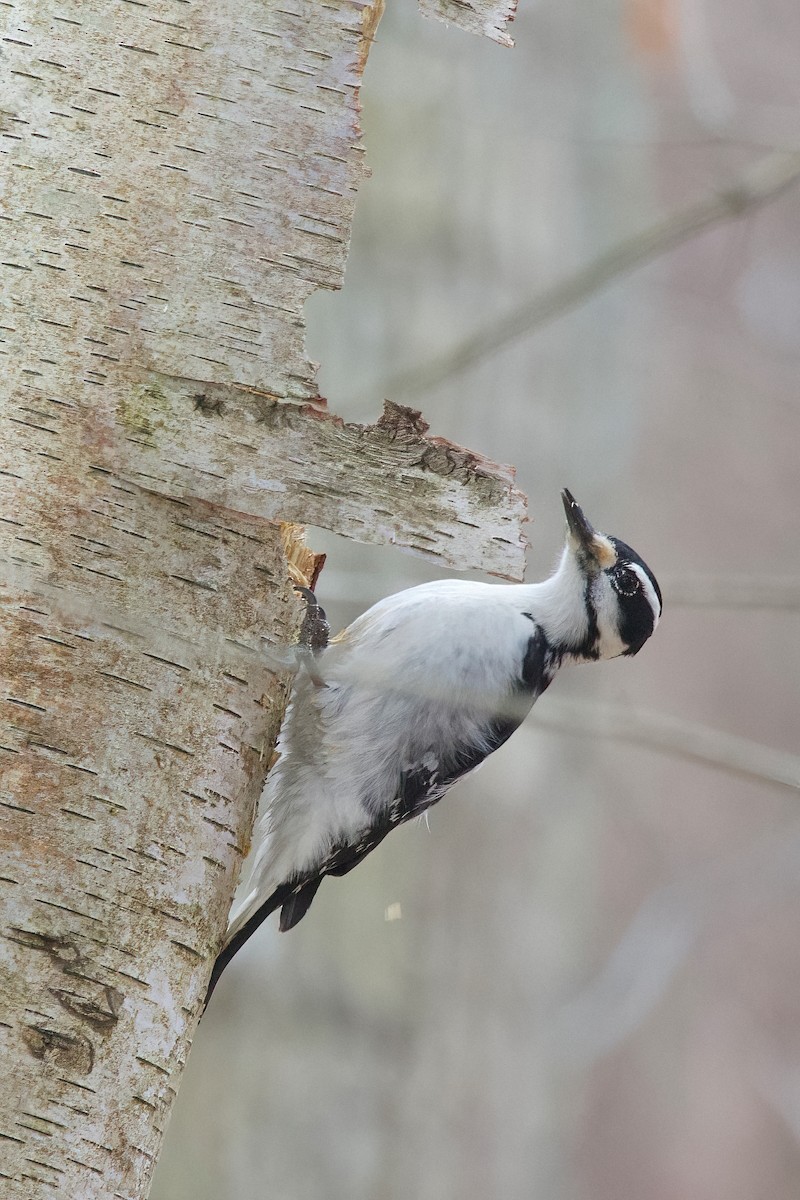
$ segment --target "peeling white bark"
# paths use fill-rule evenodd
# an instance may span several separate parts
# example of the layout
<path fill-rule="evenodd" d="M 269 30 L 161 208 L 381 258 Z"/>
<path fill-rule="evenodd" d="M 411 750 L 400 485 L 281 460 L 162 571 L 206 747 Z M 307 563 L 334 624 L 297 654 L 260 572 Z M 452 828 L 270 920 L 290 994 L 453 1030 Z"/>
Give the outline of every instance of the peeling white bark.
<path fill-rule="evenodd" d="M 386 402 L 384 414 L 374 426 L 345 423 L 327 410 L 323 403 L 298 405 L 252 390 L 209 384 L 152 376 L 149 383 L 139 385 L 125 419 L 133 436 L 134 453 L 125 441 L 110 454 L 98 443 L 92 449 L 92 467 L 123 483 L 146 486 L 165 495 L 192 496 L 263 517 L 318 525 L 361 541 L 396 544 L 448 567 L 473 568 L 517 580 L 524 574 L 526 498 L 514 485 L 514 471 L 440 438 L 426 437 L 428 427 L 418 411 Z M 158 404 L 158 421 L 152 421 L 152 404 Z M 73 419 L 69 413 L 62 420 L 62 428 Z"/>
<path fill-rule="evenodd" d="M 426 16 L 456 25 L 465 30 L 485 36 L 505 46 L 512 47 L 514 43 L 506 29 L 516 14 L 518 0 L 418 0 L 421 12 Z"/>
<path fill-rule="evenodd" d="M 7 12 L 0 92 L 10 163 L 4 174 L 4 367 L 13 416 L 5 441 L 12 462 L 41 453 L 61 462 L 60 447 L 80 438 L 79 479 L 97 468 L 169 494 L 191 495 L 270 518 L 311 522 L 363 540 L 395 542 L 454 565 L 520 578 L 524 567 L 524 497 L 513 490 L 510 472 L 444 443 L 424 444 L 406 422 L 402 437 L 327 420 L 304 349 L 303 304 L 315 287 L 340 287 L 357 183 L 363 174 L 355 92 L 381 3 L 265 5 L 254 0 L 193 7 L 171 0 L 110 10 L 101 0 L 71 0 L 52 18 L 50 5 L 27 0 Z M 393 495 L 377 497 L 395 463 Z M 314 408 L 285 408 L 285 400 L 312 401 Z"/>

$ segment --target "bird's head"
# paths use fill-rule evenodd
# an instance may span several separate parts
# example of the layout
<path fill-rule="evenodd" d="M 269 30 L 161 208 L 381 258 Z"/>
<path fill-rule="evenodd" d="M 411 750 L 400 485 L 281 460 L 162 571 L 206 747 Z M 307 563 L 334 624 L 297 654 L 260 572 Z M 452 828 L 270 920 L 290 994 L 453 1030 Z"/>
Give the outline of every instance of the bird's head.
<path fill-rule="evenodd" d="M 662 612 L 662 596 L 654 575 L 639 555 L 625 543 L 594 530 L 569 490 L 561 492 L 567 520 L 567 543 L 557 572 L 548 583 L 550 589 L 547 636 L 567 655 L 575 659 L 590 660 L 636 654 L 654 631 Z"/>

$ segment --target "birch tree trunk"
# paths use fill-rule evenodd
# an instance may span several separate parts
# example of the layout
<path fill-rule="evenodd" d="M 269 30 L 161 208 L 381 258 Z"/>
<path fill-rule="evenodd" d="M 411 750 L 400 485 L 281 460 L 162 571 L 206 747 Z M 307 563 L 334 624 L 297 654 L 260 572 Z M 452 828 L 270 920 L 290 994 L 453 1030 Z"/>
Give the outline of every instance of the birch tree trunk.
<path fill-rule="evenodd" d="M 0 735 L 2 1045 L 4 1085 L 0 1117 L 0 1177 L 8 1197 L 144 1197 L 182 1070 L 286 700 L 289 677 L 263 649 L 293 642 L 303 614 L 292 582 L 314 583 L 320 564 L 288 520 L 307 519 L 365 539 L 394 540 L 446 563 L 520 575 L 524 502 L 507 471 L 433 438 L 416 413 L 391 407 L 374 428 L 348 426 L 327 414 L 303 346 L 302 304 L 314 288 L 340 286 L 356 186 L 363 173 L 356 93 L 382 2 L 295 3 L 71 0 L 19 0 L 1 6 L 2 213 L 0 254 L 2 451 L 3 677 Z"/>

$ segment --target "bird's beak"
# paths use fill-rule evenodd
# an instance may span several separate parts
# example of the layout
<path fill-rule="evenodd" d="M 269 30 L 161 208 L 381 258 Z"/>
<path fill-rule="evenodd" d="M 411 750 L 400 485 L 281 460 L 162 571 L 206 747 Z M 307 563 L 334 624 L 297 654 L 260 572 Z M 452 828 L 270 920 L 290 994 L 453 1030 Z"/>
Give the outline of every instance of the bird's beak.
<path fill-rule="evenodd" d="M 604 568 L 616 559 L 616 554 L 611 544 L 605 536 L 596 532 L 568 489 L 563 489 L 562 498 L 567 521 L 569 540 L 581 559 L 590 561 L 593 566 Z"/>

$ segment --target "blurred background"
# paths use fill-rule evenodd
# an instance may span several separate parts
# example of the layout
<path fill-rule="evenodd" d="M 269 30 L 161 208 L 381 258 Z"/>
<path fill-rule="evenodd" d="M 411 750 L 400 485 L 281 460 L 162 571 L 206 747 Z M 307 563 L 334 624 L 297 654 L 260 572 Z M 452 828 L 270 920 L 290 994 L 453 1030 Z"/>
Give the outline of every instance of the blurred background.
<path fill-rule="evenodd" d="M 515 467 L 531 506 L 529 579 L 547 575 L 564 539 L 559 488 L 569 486 L 597 527 L 622 537 L 643 554 L 662 582 L 666 610 L 657 634 L 637 658 L 565 670 L 510 742 L 421 822 L 400 829 L 350 877 L 326 881 L 308 918 L 286 937 L 266 925 L 229 969 L 197 1036 L 152 1192 L 156 1200 L 793 1200 L 800 1192 L 800 778 L 798 682 L 800 675 L 800 185 L 733 220 L 718 221 L 666 253 L 627 267 L 593 292 L 579 273 L 605 253 L 722 196 L 760 163 L 771 180 L 776 151 L 800 149 L 800 7 L 792 0 L 521 0 L 513 52 L 421 18 L 412 0 L 389 0 L 362 88 L 364 135 L 373 176 L 360 190 L 345 291 L 310 301 L 308 345 L 331 408 L 349 420 L 374 421 L 384 396 L 422 409 L 434 432 Z M 383 595 L 442 573 L 393 549 L 358 546 L 312 530 L 308 540 L 330 555 L 317 592 L 337 628 Z M 478 334 L 501 338 L 510 314 L 577 276 L 573 307 L 553 316 L 546 303 L 521 334 L 459 369 L 451 351 Z"/>

